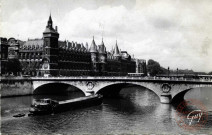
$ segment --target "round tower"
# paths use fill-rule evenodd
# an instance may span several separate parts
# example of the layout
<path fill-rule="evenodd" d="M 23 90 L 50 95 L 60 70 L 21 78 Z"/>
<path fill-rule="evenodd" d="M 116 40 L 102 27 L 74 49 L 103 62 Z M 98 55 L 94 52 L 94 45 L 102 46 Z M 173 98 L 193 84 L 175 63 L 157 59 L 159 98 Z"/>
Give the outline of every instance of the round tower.
<path fill-rule="evenodd" d="M 94 40 L 94 36 L 89 50 L 91 54 L 91 58 L 92 66 L 93 73 L 94 75 L 98 75 L 98 56 L 97 58 L 98 54 L 97 47 Z"/>
<path fill-rule="evenodd" d="M 106 61 L 107 57 L 106 48 L 103 41 L 103 39 L 102 37 L 102 42 L 100 46 L 99 44 L 99 62 L 100 66 L 99 64 L 99 70 L 101 75 L 106 75 Z"/>

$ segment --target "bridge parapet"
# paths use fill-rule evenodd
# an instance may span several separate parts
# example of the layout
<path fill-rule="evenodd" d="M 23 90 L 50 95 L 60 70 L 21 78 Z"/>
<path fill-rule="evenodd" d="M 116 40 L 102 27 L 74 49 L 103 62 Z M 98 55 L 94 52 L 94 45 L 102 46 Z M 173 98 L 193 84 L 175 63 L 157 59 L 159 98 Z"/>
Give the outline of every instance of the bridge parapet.
<path fill-rule="evenodd" d="M 204 82 L 212 82 L 212 79 L 195 79 L 179 78 L 172 78 L 156 77 L 131 77 L 127 76 L 123 77 L 105 77 L 99 76 L 95 77 L 91 76 L 74 76 L 72 77 L 31 77 L 32 80 L 129 80 L 134 81 L 132 80 L 139 81 L 165 81 L 182 82 L 201 82 L 199 83 Z"/>
<path fill-rule="evenodd" d="M 126 84 L 130 84 L 144 87 L 150 90 L 151 90 L 159 96 L 162 103 L 171 103 L 173 98 L 178 97 L 182 97 L 177 99 L 181 100 L 187 91 L 194 88 L 205 87 L 212 87 L 212 80 L 206 79 L 186 79 L 180 78 L 174 79 L 175 78 L 154 77 L 130 77 L 126 76 L 122 77 L 115 77 L 85 76 L 78 76 L 76 77 L 31 77 L 31 79 L 33 83 L 34 89 L 35 89 L 43 85 L 49 84 L 52 83 L 61 83 L 68 84 L 72 86 L 74 86 L 83 91 L 85 95 L 89 95 L 91 93 L 97 93 L 106 87 L 108 87 L 114 85 L 121 85 L 126 86 Z"/>

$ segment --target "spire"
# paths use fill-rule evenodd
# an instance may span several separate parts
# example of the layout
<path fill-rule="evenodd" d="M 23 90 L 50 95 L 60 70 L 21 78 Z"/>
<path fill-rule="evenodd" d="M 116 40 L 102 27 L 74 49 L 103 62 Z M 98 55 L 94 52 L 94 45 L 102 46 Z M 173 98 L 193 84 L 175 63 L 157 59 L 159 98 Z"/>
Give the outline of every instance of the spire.
<path fill-rule="evenodd" d="M 93 38 L 90 48 L 90 52 L 98 53 L 97 52 L 97 47 L 94 40 L 94 35 Z"/>
<path fill-rule="evenodd" d="M 114 56 L 120 56 L 120 54 L 119 49 L 117 44 L 117 40 L 116 39 L 116 44 L 114 50 Z"/>
<path fill-rule="evenodd" d="M 104 46 L 103 37 L 102 38 L 102 44 L 100 44 Z"/>
<path fill-rule="evenodd" d="M 105 54 L 106 53 L 106 49 L 103 41 L 103 36 L 102 38 L 102 42 L 100 46 L 99 44 L 99 53 Z"/>
<path fill-rule="evenodd" d="M 47 25 L 47 27 L 52 28 L 53 22 L 51 16 L 51 12 L 49 18 Z"/>
<path fill-rule="evenodd" d="M 51 13 L 50 11 L 49 21 L 51 21 L 52 23 Z"/>
<path fill-rule="evenodd" d="M 49 18 L 47 22 L 47 25 L 45 31 L 43 33 L 45 38 L 46 37 L 52 36 L 48 34 L 51 33 L 52 34 L 53 32 L 58 39 L 59 37 L 59 33 L 57 31 L 57 25 L 55 29 L 53 27 L 53 23 L 51 15 L 51 14 L 50 12 Z"/>

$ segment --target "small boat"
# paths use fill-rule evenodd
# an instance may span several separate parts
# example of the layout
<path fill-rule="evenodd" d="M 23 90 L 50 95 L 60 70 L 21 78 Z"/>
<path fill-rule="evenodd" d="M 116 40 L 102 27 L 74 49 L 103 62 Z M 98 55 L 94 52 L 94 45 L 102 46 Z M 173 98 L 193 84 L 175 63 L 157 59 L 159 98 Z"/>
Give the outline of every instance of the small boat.
<path fill-rule="evenodd" d="M 17 114 L 12 117 L 24 117 L 26 115 L 23 113 L 19 113 L 21 114 Z"/>
<path fill-rule="evenodd" d="M 98 105 L 102 104 L 103 96 L 101 95 L 96 94 L 96 95 L 87 96 L 85 97 L 81 97 L 73 99 L 68 100 L 60 101 L 53 100 L 49 98 L 40 99 L 35 101 L 31 106 L 29 112 L 32 114 L 36 115 L 49 114 L 56 113 L 73 109 Z"/>

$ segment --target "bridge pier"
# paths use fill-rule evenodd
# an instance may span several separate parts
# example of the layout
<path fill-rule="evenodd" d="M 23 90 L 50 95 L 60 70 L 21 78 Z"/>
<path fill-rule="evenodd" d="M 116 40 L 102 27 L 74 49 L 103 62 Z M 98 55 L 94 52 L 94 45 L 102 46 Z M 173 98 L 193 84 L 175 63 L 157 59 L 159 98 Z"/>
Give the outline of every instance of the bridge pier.
<path fill-rule="evenodd" d="M 85 96 L 89 96 L 95 94 L 95 92 L 94 91 L 86 90 L 85 92 Z"/>
<path fill-rule="evenodd" d="M 165 95 L 160 95 L 160 102 L 164 104 L 170 104 L 172 100 L 172 95 L 170 94 L 163 94 Z"/>

